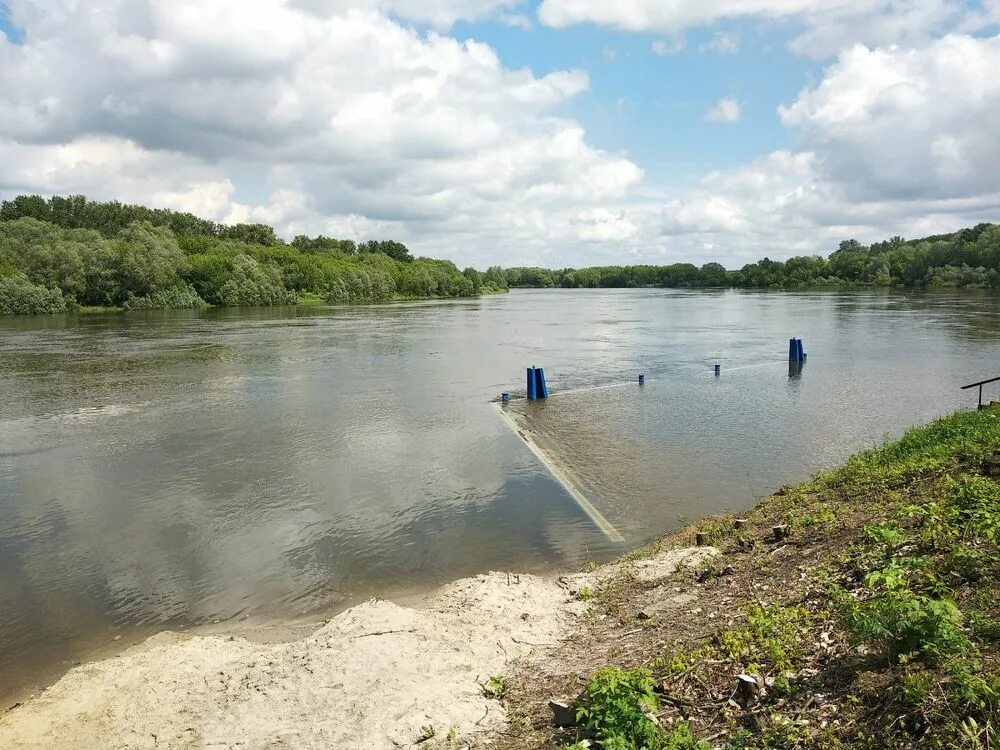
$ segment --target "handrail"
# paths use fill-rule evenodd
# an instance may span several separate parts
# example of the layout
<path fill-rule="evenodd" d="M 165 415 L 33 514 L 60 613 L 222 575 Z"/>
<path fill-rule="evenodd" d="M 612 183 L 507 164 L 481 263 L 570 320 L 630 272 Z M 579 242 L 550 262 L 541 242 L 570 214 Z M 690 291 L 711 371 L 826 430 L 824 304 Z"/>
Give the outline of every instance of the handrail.
<path fill-rule="evenodd" d="M 1000 381 L 1000 376 L 996 377 L 961 387 L 962 390 L 965 390 L 977 387 L 979 388 L 978 410 L 983 410 L 984 408 L 982 401 L 983 393 L 983 385 L 995 382 Z"/>
<path fill-rule="evenodd" d="M 975 383 L 961 387 L 962 390 L 971 389 L 971 388 L 987 384 L 998 381 L 1000 381 L 1000 376 L 998 376 L 993 378 Z"/>

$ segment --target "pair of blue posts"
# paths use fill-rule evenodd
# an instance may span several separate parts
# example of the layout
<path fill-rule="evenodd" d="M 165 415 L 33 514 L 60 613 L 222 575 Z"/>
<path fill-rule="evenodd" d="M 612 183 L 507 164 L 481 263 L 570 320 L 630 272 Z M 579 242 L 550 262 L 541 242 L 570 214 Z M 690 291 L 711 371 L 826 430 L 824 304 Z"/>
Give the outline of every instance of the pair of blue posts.
<path fill-rule="evenodd" d="M 538 368 L 532 367 L 527 369 L 527 396 L 528 400 L 543 400 L 548 398 L 548 391 L 543 368 Z"/>
<path fill-rule="evenodd" d="M 789 362 L 806 362 L 806 353 L 805 353 L 802 340 L 797 338 L 790 339 L 789 352 Z"/>

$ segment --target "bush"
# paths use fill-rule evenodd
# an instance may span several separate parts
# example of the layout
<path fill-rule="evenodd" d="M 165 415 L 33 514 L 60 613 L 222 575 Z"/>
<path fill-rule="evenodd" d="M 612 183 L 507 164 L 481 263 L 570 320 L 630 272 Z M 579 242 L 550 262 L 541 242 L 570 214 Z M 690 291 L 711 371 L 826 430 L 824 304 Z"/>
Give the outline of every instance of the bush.
<path fill-rule="evenodd" d="M 20 315 L 61 313 L 67 311 L 67 302 L 60 291 L 33 284 L 23 272 L 19 272 L 9 275 L 0 277 L 0 315 Z"/>
<path fill-rule="evenodd" d="M 945 599 L 938 599 L 915 593 L 902 586 L 891 588 L 883 593 L 863 602 L 846 600 L 845 620 L 857 643 L 876 645 L 886 650 L 892 660 L 906 654 L 920 653 L 933 665 L 945 659 L 965 654 L 972 650 L 971 643 L 962 629 L 963 614 L 954 603 Z"/>
<path fill-rule="evenodd" d="M 655 692 L 655 682 L 650 670 L 640 669 L 628 671 L 610 667 L 598 671 L 589 682 L 582 699 L 577 705 L 577 719 L 587 729 L 592 730 L 603 750 L 708 750 L 709 744 L 695 740 L 688 724 L 682 724 L 667 734 L 653 718 L 660 705 Z"/>
<path fill-rule="evenodd" d="M 203 307 L 207 304 L 199 296 L 192 286 L 182 284 L 141 297 L 136 297 L 130 294 L 123 306 L 126 311 L 175 309 L 190 309 Z"/>
<path fill-rule="evenodd" d="M 297 301 L 297 294 L 285 288 L 280 270 L 267 264 L 261 264 L 247 255 L 238 255 L 233 260 L 232 276 L 219 291 L 220 302 L 227 306 L 253 306 L 294 305 Z"/>

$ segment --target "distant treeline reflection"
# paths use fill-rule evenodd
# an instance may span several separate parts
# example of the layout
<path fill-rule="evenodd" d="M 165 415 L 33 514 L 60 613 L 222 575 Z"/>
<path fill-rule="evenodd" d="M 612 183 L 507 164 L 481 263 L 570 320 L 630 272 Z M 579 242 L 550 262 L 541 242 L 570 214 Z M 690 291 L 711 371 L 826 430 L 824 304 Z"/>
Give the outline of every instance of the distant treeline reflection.
<path fill-rule="evenodd" d="M 0 204 L 0 314 L 56 313 L 80 306 L 137 309 L 286 305 L 305 303 L 372 303 L 397 299 L 466 297 L 505 291 L 510 287 L 570 288 L 663 286 L 675 288 L 944 287 L 1000 288 L 1000 226 L 986 223 L 954 233 L 906 241 L 901 236 L 867 246 L 847 239 L 829 257 L 803 256 L 779 262 L 767 258 L 731 271 L 717 263 L 591 267 L 576 269 L 513 268 L 459 269 L 450 261 L 413 257 L 406 246 L 396 241 L 364 241 L 298 236 L 287 244 L 267 224 L 218 224 L 187 213 L 112 202 L 92 202 L 81 196 L 59 197 L 21 196 Z"/>

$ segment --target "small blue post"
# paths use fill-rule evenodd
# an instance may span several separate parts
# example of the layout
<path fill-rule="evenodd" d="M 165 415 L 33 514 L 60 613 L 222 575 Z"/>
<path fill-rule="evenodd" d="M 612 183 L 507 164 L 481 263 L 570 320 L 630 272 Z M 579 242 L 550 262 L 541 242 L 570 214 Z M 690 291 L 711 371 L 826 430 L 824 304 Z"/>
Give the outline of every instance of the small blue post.
<path fill-rule="evenodd" d="M 527 369 L 527 396 L 528 400 L 536 400 L 537 394 L 535 368 L 532 367 Z"/>
<path fill-rule="evenodd" d="M 645 383 L 645 376 L 644 374 L 640 374 L 639 377 L 639 384 L 641 385 Z"/>
<path fill-rule="evenodd" d="M 719 364 L 715 364 L 714 369 L 715 376 L 718 377 L 721 375 L 721 365 Z"/>
<path fill-rule="evenodd" d="M 792 362 L 798 361 L 797 339 L 791 337 L 789 345 L 789 361 Z"/>
<path fill-rule="evenodd" d="M 509 392 L 503 392 L 501 398 L 503 403 L 504 402 L 510 402 L 511 398 Z"/>
<path fill-rule="evenodd" d="M 548 391 L 543 368 L 536 368 L 535 372 L 536 374 L 536 397 L 540 399 L 547 399 L 548 395 Z"/>
<path fill-rule="evenodd" d="M 798 353 L 797 361 L 801 362 L 804 361 L 804 352 L 803 343 L 801 339 L 796 339 L 797 343 L 797 355 Z"/>

